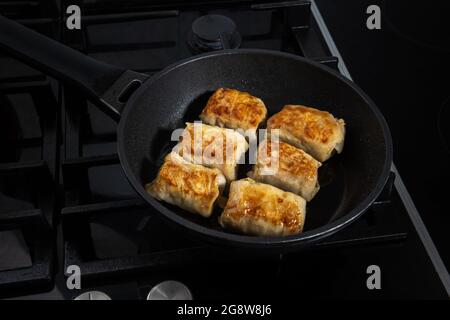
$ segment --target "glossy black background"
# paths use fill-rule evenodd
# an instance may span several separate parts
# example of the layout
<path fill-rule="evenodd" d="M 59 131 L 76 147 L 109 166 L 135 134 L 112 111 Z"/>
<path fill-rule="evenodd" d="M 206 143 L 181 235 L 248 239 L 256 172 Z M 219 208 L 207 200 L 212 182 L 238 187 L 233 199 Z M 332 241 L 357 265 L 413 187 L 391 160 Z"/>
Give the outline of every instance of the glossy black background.
<path fill-rule="evenodd" d="M 341 54 L 353 78 L 375 101 L 385 116 L 392 132 L 394 144 L 394 161 L 448 269 L 450 263 L 448 228 L 450 221 L 448 198 L 450 171 L 449 127 L 450 91 L 450 25 L 448 1 L 362 0 L 339 1 L 327 0 L 319 0 L 317 3 Z M 367 30 L 366 25 L 366 8 L 372 4 L 377 4 L 381 7 L 382 25 L 381 30 Z"/>

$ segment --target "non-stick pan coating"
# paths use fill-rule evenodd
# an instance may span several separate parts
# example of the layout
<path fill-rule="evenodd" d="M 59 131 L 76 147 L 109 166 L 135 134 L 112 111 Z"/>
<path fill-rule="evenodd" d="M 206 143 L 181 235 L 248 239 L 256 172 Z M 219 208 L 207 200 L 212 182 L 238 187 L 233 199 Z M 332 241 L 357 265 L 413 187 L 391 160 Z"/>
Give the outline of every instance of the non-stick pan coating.
<path fill-rule="evenodd" d="M 144 83 L 126 106 L 119 127 L 119 155 L 129 180 L 149 204 L 171 220 L 209 239 L 224 243 L 253 247 L 277 247 L 303 244 L 330 234 L 357 218 L 372 202 L 380 192 L 387 178 L 392 158 L 392 149 L 389 131 L 383 118 L 371 101 L 356 86 L 328 68 L 299 57 L 283 53 L 259 50 L 232 50 L 202 55 L 170 67 Z M 196 120 L 210 95 L 219 87 L 227 87 L 249 92 L 265 101 L 270 116 L 279 111 L 286 104 L 302 104 L 331 112 L 334 116 L 345 119 L 347 129 L 344 151 L 326 162 L 320 170 L 321 190 L 308 206 L 305 229 L 302 234 L 287 237 L 273 238 L 254 237 L 234 234 L 221 229 L 214 218 L 204 219 L 171 205 L 156 200 L 146 194 L 143 186 L 154 178 L 165 154 L 169 151 L 172 130 L 184 127 L 184 122 Z"/>

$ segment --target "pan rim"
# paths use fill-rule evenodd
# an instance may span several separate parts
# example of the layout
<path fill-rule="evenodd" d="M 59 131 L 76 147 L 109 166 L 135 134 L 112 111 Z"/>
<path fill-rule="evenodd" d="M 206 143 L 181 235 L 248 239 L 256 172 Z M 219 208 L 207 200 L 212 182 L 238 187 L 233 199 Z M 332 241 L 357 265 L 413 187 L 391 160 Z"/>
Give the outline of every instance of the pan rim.
<path fill-rule="evenodd" d="M 257 248 L 298 246 L 322 239 L 331 235 L 349 225 L 362 215 L 372 204 L 383 190 L 390 173 L 393 156 L 393 147 L 391 134 L 384 116 L 369 96 L 353 82 L 334 70 L 309 59 L 289 53 L 262 49 L 230 49 L 220 51 L 201 54 L 179 61 L 167 67 L 149 78 L 139 90 L 135 92 L 127 103 L 122 114 L 117 131 L 118 135 L 118 155 L 123 169 L 127 178 L 133 187 L 148 205 L 176 224 L 188 229 L 209 240 L 215 240 L 228 245 L 236 245 L 246 247 Z M 323 226 L 294 235 L 275 237 L 266 237 L 243 235 L 228 232 L 209 228 L 191 221 L 173 212 L 149 195 L 133 173 L 125 155 L 124 134 L 126 121 L 134 103 L 149 84 L 153 83 L 166 74 L 188 63 L 215 56 L 230 55 L 235 54 L 263 54 L 282 57 L 310 65 L 341 80 L 361 97 L 371 110 L 378 121 L 384 137 L 386 146 L 383 167 L 374 188 L 364 199 L 345 215 L 334 221 Z"/>

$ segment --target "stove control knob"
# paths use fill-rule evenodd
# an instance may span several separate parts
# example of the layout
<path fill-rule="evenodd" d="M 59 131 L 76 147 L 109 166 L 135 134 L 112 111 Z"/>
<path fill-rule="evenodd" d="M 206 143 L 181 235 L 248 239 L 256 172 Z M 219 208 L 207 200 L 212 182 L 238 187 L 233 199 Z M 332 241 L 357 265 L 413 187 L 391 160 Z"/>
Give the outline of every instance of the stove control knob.
<path fill-rule="evenodd" d="M 192 300 L 193 298 L 191 293 L 188 287 L 181 282 L 169 280 L 170 281 L 165 281 L 158 284 L 151 289 L 147 297 L 147 300 Z"/>
<path fill-rule="evenodd" d="M 76 297 L 74 300 L 111 300 L 111 298 L 106 294 L 102 292 L 98 291 L 88 291 L 90 292 L 86 292 Z"/>

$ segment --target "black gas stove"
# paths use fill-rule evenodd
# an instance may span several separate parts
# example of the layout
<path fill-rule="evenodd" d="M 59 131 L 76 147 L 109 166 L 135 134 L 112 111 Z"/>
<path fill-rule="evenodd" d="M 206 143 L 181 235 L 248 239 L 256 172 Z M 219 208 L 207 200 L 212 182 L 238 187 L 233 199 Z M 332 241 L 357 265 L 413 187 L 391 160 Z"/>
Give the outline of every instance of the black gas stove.
<path fill-rule="evenodd" d="M 98 110 L 76 89 L 55 81 L 3 54 L 0 58 L 0 135 L 2 149 L 0 160 L 0 296 L 6 298 L 52 299 L 146 299 L 165 294 L 194 299 L 279 298 L 447 298 L 450 291 L 447 274 L 421 220 L 411 208 L 410 198 L 395 166 L 382 194 L 363 216 L 349 227 L 303 251 L 272 255 L 252 255 L 228 248 L 216 247 L 188 237 L 178 229 L 174 229 L 148 208 L 129 185 L 121 169 L 116 151 L 116 123 Z M 230 48 L 260 48 L 289 52 L 309 58 L 349 75 L 314 1 L 216 1 L 182 4 L 174 2 L 85 0 L 81 1 L 16 1 L 0 4 L 1 13 L 97 59 L 151 75 L 179 60 L 202 52 Z M 82 9 L 82 30 L 67 30 L 65 8 L 75 3 Z M 67 280 L 74 265 L 81 270 L 81 289 L 69 289 Z M 369 289 L 367 282 L 375 265 L 381 272 L 381 288 Z"/>

